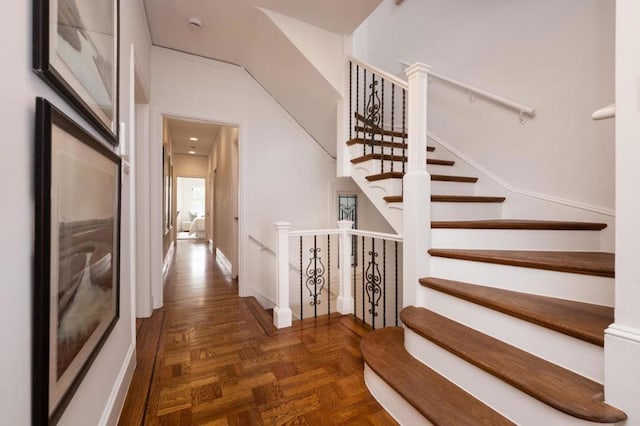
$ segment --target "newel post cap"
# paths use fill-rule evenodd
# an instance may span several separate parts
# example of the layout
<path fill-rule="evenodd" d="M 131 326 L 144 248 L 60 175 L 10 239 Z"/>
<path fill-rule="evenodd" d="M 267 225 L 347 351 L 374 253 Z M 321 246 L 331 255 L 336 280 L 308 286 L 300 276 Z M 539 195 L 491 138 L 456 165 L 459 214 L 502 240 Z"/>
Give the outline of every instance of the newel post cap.
<path fill-rule="evenodd" d="M 408 67 L 405 71 L 406 75 L 410 77 L 416 74 L 428 74 L 431 69 L 431 66 L 420 62 L 417 62 Z"/>
<path fill-rule="evenodd" d="M 291 228 L 291 223 L 283 221 L 281 221 L 273 224 L 276 229 L 279 230 L 286 230 Z"/>

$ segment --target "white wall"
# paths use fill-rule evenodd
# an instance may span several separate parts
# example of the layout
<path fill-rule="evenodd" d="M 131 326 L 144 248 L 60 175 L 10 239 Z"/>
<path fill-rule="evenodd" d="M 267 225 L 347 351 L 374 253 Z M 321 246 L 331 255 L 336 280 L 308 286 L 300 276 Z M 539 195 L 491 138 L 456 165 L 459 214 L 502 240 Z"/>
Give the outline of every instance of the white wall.
<path fill-rule="evenodd" d="M 239 260 L 239 283 L 241 296 L 267 294 L 267 299 L 259 299 L 264 302 L 271 299 L 275 276 L 258 267 L 263 261 L 273 262 L 272 254 L 249 245 L 249 234 L 273 247 L 275 238 L 274 222 L 284 220 L 292 222 L 296 228 L 327 227 L 328 219 L 324 202 L 328 184 L 335 176 L 335 162 L 308 135 L 242 68 L 161 48 L 153 47 L 152 52 L 152 64 L 154 72 L 152 78 L 153 105 L 152 118 L 152 138 L 160 139 L 160 118 L 162 114 L 192 118 L 239 126 L 239 185 L 240 189 L 239 212 L 239 240 L 240 252 L 249 254 Z"/>
<path fill-rule="evenodd" d="M 0 221 L 6 224 L 0 244 L 0 268 L 3 276 L 0 284 L 3 296 L 0 300 L 0 330 L 6 350 L 0 352 L 0 399 L 2 403 L 2 424 L 30 425 L 31 397 L 32 270 L 34 205 L 33 180 L 35 96 L 44 96 L 85 127 L 89 127 L 68 105 L 31 71 L 31 52 L 32 6 L 30 2 L 13 2 L 5 6 L 5 21 L 0 34 L 3 54 L 9 59 L 4 65 L 0 90 L 3 94 L 3 101 L 0 106 L 0 122 L 2 126 L 4 143 L 0 155 L 0 192 L 5 199 L 11 198 L 11 208 L 1 209 Z M 118 322 L 60 420 L 60 425 L 83 424 L 98 424 L 116 419 L 109 418 L 111 405 L 121 403 L 122 393 L 118 394 L 119 379 L 125 379 L 126 373 L 132 372 L 131 356 L 135 357 L 135 346 L 132 337 L 132 313 L 131 284 L 128 273 L 121 271 L 120 318 Z M 141 1 L 128 1 L 121 4 L 121 69 L 128 70 L 130 45 L 135 43 L 146 74 L 149 69 L 149 61 L 145 54 L 151 48 Z M 128 123 L 129 112 L 128 103 L 129 78 L 126 71 L 120 74 L 120 120 Z M 123 201 L 123 215 L 130 215 L 129 204 Z M 122 236 L 124 241 L 128 238 L 126 231 Z"/>
<path fill-rule="evenodd" d="M 614 209 L 614 122 L 592 122 L 591 112 L 614 101 L 614 2 L 593 0 L 541 1 L 519 0 L 510 1 L 442 0 L 407 1 L 396 7 L 394 0 L 385 0 L 358 31 L 354 39 L 368 38 L 366 54 L 362 54 L 362 40 L 354 53 L 367 57 L 370 63 L 396 74 L 402 72 L 397 60 L 420 61 L 431 65 L 434 71 L 536 108 L 536 117 L 524 125 L 519 124 L 516 113 L 481 99 L 469 104 L 466 93 L 436 81 L 429 88 L 430 103 L 429 130 L 511 185 L 520 189 L 610 210 Z"/>

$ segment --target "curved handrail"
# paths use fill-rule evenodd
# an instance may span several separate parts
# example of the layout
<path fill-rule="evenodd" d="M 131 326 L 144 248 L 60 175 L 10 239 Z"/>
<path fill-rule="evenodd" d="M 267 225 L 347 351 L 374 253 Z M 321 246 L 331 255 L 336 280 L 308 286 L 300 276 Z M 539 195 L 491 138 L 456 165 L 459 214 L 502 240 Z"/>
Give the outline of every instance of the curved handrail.
<path fill-rule="evenodd" d="M 532 117 L 535 117 L 535 109 L 531 107 L 512 101 L 503 97 L 465 83 L 456 80 L 434 72 L 430 71 L 429 76 L 440 80 L 457 87 L 464 89 L 469 92 L 484 98 L 489 99 L 495 102 L 503 105 L 520 113 L 521 115 L 526 114 Z M 398 61 L 402 66 L 407 67 L 411 65 L 411 64 L 405 61 L 400 60 Z"/>
<path fill-rule="evenodd" d="M 606 119 L 615 118 L 616 112 L 616 105 L 617 104 L 613 103 L 609 105 L 599 109 L 592 114 L 592 119 L 595 120 L 602 120 Z"/>

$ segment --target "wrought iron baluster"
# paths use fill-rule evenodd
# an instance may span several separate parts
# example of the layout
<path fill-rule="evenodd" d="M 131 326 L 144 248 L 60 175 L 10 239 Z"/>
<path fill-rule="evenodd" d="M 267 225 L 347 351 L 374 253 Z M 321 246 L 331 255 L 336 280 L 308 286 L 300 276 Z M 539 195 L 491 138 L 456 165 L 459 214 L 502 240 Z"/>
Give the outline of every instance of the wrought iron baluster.
<path fill-rule="evenodd" d="M 381 108 L 381 101 L 378 92 L 377 87 L 379 83 L 376 79 L 374 74 L 372 72 L 372 78 L 371 82 L 368 86 L 370 91 L 365 111 L 366 113 L 365 122 L 365 126 L 368 130 L 370 143 L 371 153 L 375 153 L 375 144 L 376 142 L 375 137 L 376 131 L 381 127 L 381 118 L 380 114 Z"/>
<path fill-rule="evenodd" d="M 303 238 L 301 235 L 299 238 L 300 246 L 299 244 L 300 270 L 300 320 L 303 320 L 303 265 Z"/>
<path fill-rule="evenodd" d="M 383 266 L 382 284 L 383 291 L 382 289 L 383 303 L 383 327 L 386 327 L 386 240 L 382 239 L 383 247 Z"/>
<path fill-rule="evenodd" d="M 365 262 L 365 238 L 366 237 L 362 236 L 362 318 L 363 322 L 366 322 L 365 318 L 365 311 L 364 313 L 365 307 L 364 299 L 365 291 L 365 266 L 364 268 Z"/>
<path fill-rule="evenodd" d="M 356 106 L 355 104 L 356 113 L 358 113 L 359 109 L 359 82 L 360 84 L 359 75 L 359 69 L 360 69 L 359 65 L 356 65 Z M 356 138 L 360 137 L 359 136 L 359 132 L 357 130 L 356 132 Z M 357 126 L 357 122 L 356 120 L 356 124 Z"/>
<path fill-rule="evenodd" d="M 403 175 L 405 172 L 405 162 L 407 141 L 406 140 L 407 135 L 406 134 L 406 89 L 403 88 L 402 91 L 403 95 L 402 104 L 402 139 L 403 143 L 402 158 L 403 156 L 402 163 L 402 169 Z"/>
<path fill-rule="evenodd" d="M 331 311 L 330 312 L 331 302 L 331 278 L 330 245 L 330 234 L 328 234 L 327 237 L 327 285 L 328 289 L 327 296 L 327 315 L 330 315 Z"/>
<path fill-rule="evenodd" d="M 391 172 L 395 171 L 394 170 L 394 164 L 393 157 L 395 153 L 393 145 L 395 136 L 394 137 L 395 125 L 395 84 L 391 82 L 391 94 L 392 98 L 391 105 L 391 128 L 392 132 L 391 137 L 392 146 L 391 153 Z"/>
<path fill-rule="evenodd" d="M 366 100 L 367 96 L 366 92 L 367 82 L 367 73 L 366 69 L 363 69 L 363 111 L 363 115 L 365 118 L 367 114 L 366 109 Z M 366 122 L 361 124 L 365 130 L 363 133 L 363 155 L 367 155 L 366 144 L 366 130 L 367 127 Z"/>
<path fill-rule="evenodd" d="M 395 326 L 398 326 L 398 243 L 396 240 L 395 245 Z"/>
<path fill-rule="evenodd" d="M 378 306 L 381 295 L 381 287 L 380 289 L 381 276 L 378 264 L 376 261 L 378 254 L 375 250 L 375 239 L 371 237 L 371 249 L 368 254 L 372 257 L 367 267 L 366 278 L 367 279 L 366 286 L 367 295 L 370 306 L 369 312 L 372 318 L 372 328 L 375 329 L 375 319 L 378 315 L 375 308 Z"/>
<path fill-rule="evenodd" d="M 352 108 L 353 110 L 353 98 L 352 94 L 353 90 L 352 84 L 353 76 L 353 63 L 349 60 L 349 140 L 353 140 L 353 127 L 352 123 L 353 113 Z"/>
<path fill-rule="evenodd" d="M 384 129 L 384 92 L 385 82 L 384 78 L 381 78 L 381 106 L 380 123 L 379 128 Z M 381 140 L 381 173 L 384 173 L 384 169 L 385 147 L 385 138 L 384 131 L 382 129 Z"/>
<path fill-rule="evenodd" d="M 357 262 L 353 262 L 352 269 L 353 267 L 353 309 L 354 317 L 356 317 L 357 319 L 356 300 L 357 300 L 356 285 L 356 284 Z M 357 252 L 354 252 L 354 257 L 357 257 Z M 353 238 L 357 238 L 354 235 Z"/>

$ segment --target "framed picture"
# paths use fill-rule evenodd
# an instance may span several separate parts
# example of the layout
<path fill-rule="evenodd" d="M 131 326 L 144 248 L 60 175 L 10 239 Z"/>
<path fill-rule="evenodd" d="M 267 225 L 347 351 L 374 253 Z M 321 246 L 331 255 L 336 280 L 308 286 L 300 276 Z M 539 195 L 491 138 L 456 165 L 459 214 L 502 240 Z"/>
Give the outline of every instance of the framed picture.
<path fill-rule="evenodd" d="M 57 91 L 113 144 L 118 145 L 119 83 L 119 68 L 118 64 L 119 50 L 119 0 L 33 0 L 34 7 L 33 38 L 34 42 L 33 57 L 33 70 Z"/>
<path fill-rule="evenodd" d="M 38 97 L 36 106 L 35 227 L 33 334 L 33 424 L 56 423 L 118 320 L 119 313 L 120 207 L 121 161 L 118 156 L 45 100 Z"/>

